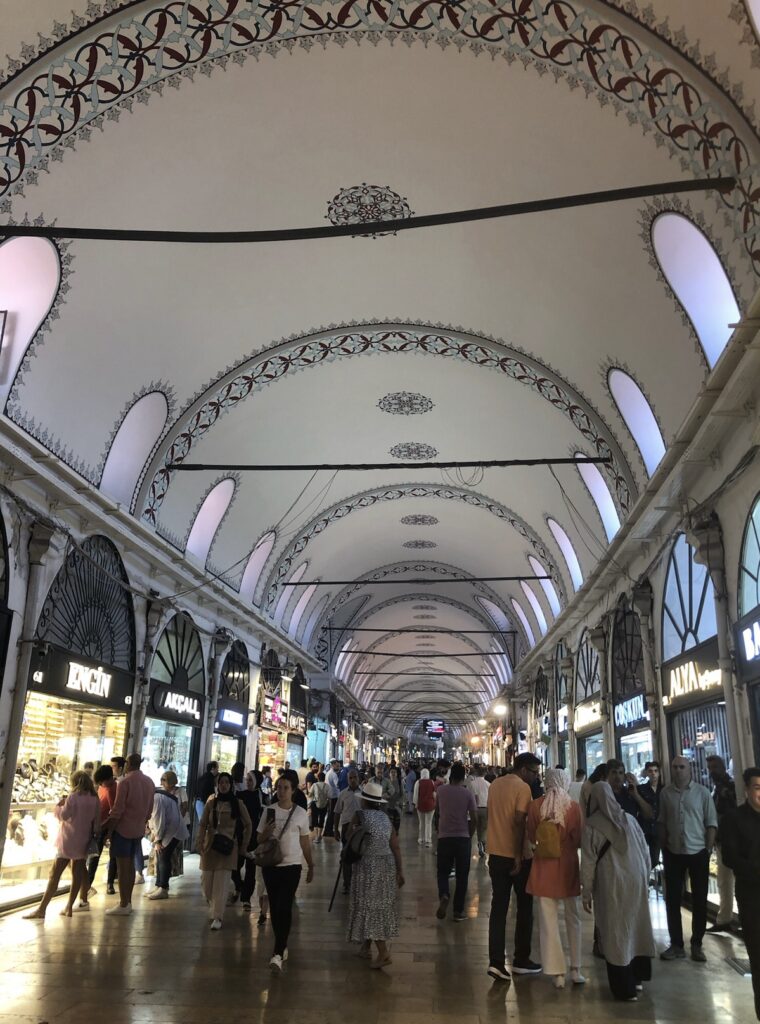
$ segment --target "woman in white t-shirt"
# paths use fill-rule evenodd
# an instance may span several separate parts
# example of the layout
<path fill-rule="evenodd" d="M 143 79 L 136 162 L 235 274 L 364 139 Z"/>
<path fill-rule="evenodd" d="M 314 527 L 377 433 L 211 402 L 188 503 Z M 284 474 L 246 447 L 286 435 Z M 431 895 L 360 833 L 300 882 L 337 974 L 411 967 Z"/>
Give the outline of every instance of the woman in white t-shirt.
<path fill-rule="evenodd" d="M 282 970 L 283 961 L 288 959 L 287 942 L 291 925 L 293 901 L 300 881 L 303 860 L 307 865 L 307 884 L 313 881 L 313 866 L 308 815 L 305 809 L 293 803 L 293 785 L 289 778 L 283 776 L 278 779 L 276 787 L 276 802 L 264 810 L 258 826 L 258 843 L 275 836 L 279 841 L 283 859 L 278 865 L 262 867 L 262 873 L 269 900 L 270 913 L 275 939 L 274 951 L 269 964 L 273 970 Z"/>

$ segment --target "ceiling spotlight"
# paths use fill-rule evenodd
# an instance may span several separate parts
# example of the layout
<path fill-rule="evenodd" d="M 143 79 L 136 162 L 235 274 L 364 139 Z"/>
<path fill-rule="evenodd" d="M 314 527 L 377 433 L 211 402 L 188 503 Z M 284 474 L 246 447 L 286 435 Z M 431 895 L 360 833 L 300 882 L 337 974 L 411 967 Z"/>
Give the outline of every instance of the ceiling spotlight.
<path fill-rule="evenodd" d="M 493 710 L 494 714 L 501 716 L 506 715 L 508 709 L 506 705 L 502 703 L 499 703 L 494 706 Z"/>
<path fill-rule="evenodd" d="M 483 718 L 478 719 L 478 723 L 480 726 L 484 726 L 487 724 L 487 720 Z"/>
<path fill-rule="evenodd" d="M 472 736 L 470 741 L 473 745 L 477 745 L 480 741 L 480 736 L 476 735 Z"/>

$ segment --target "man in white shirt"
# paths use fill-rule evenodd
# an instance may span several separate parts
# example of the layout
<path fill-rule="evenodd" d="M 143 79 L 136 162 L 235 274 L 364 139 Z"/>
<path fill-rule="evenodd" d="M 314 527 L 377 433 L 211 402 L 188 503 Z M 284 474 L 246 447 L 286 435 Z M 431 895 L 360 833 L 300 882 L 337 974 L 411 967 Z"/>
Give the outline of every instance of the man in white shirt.
<path fill-rule="evenodd" d="M 338 784 L 340 767 L 340 763 L 337 759 L 333 759 L 330 763 L 330 767 L 326 774 L 325 780 L 328 791 L 328 812 L 324 832 L 324 836 L 330 837 L 334 835 L 335 822 L 334 821 L 335 808 L 340 792 Z"/>
<path fill-rule="evenodd" d="M 477 831 L 478 853 L 481 858 L 485 856 L 488 814 L 487 810 L 489 783 L 485 778 L 485 770 L 483 766 L 477 764 L 472 770 L 467 781 L 467 786 L 475 798 L 477 809 Z"/>

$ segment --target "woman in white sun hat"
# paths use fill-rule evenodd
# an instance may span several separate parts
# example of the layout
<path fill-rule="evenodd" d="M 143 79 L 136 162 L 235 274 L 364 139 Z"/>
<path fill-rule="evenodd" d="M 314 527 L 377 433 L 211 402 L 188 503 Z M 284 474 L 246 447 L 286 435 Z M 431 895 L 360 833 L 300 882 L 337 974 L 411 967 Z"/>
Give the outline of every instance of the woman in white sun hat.
<path fill-rule="evenodd" d="M 362 810 L 356 813 L 349 829 L 349 835 L 363 826 L 369 836 L 363 844 L 361 859 L 354 863 L 349 900 L 348 939 L 361 944 L 359 956 L 371 960 L 371 946 L 374 941 L 377 948 L 377 958 L 371 962 L 371 968 L 381 968 L 391 963 L 389 940 L 398 935 L 397 891 L 404 883 L 399 842 L 390 818 L 385 810 L 381 784 L 371 780 L 362 788 Z"/>

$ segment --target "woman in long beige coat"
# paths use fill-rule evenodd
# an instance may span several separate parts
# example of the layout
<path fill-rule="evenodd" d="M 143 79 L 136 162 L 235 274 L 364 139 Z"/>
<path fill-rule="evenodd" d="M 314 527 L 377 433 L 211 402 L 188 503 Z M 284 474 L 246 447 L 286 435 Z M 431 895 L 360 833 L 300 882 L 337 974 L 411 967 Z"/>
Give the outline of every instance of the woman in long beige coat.
<path fill-rule="evenodd" d="M 219 773 L 216 782 L 216 793 L 209 798 L 204 807 L 201 819 L 198 840 L 203 891 L 210 909 L 211 930 L 221 929 L 233 870 L 237 869 L 239 857 L 245 855 L 252 832 L 252 824 L 247 809 L 234 793 L 231 776 L 227 773 Z M 225 836 L 234 842 L 228 855 L 212 848 L 215 835 Z"/>

